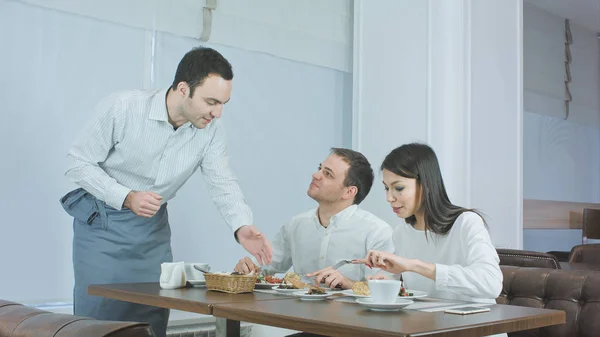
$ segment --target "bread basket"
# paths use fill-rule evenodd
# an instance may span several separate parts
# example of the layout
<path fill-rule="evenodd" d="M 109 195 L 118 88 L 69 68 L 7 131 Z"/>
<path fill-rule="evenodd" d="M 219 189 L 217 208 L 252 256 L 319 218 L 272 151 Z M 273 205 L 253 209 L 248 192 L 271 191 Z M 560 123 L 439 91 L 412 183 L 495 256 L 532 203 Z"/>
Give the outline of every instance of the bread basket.
<path fill-rule="evenodd" d="M 218 291 L 222 292 L 235 294 L 242 293 L 253 292 L 257 278 L 257 274 L 245 275 L 232 275 L 228 274 L 206 273 L 204 275 L 206 282 L 206 286 L 208 290 Z"/>

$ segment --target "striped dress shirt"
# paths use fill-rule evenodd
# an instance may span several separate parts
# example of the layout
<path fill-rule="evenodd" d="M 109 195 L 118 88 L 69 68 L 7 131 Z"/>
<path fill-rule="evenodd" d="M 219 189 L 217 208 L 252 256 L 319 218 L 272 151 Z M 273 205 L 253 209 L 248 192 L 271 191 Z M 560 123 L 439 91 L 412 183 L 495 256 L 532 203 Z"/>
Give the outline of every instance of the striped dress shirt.
<path fill-rule="evenodd" d="M 181 186 L 200 168 L 215 204 L 228 225 L 235 231 L 242 226 L 252 224 L 252 213 L 244 198 L 235 176 L 230 168 L 227 154 L 226 137 L 222 121 L 215 119 L 205 129 L 198 129 L 188 122 L 175 130 L 168 120 L 166 105 L 167 88 L 162 90 L 139 90 L 120 92 L 110 95 L 98 104 L 93 118 L 83 129 L 67 156 L 68 164 L 66 175 L 75 183 L 111 207 L 120 210 L 129 191 L 152 191 L 162 196 L 162 204 L 174 197 Z"/>
<path fill-rule="evenodd" d="M 268 274 L 285 273 L 292 267 L 299 274 L 304 275 L 333 265 L 343 259 L 363 259 L 370 250 L 394 252 L 393 235 L 393 229 L 384 221 L 373 214 L 360 208 L 356 205 L 352 205 L 331 217 L 328 227 L 323 227 L 318 218 L 317 209 L 313 209 L 295 216 L 291 221 L 283 226 L 272 241 L 273 249 L 272 263 L 265 268 Z M 346 277 L 353 280 L 364 280 L 366 276 L 374 275 L 380 270 L 376 269 L 369 269 L 363 264 L 348 264 L 337 269 Z"/>

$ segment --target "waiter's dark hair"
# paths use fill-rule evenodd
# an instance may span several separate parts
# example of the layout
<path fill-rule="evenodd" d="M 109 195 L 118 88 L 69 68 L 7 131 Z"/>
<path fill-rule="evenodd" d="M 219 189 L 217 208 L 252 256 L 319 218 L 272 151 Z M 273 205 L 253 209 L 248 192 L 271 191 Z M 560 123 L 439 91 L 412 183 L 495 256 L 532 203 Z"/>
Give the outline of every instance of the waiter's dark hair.
<path fill-rule="evenodd" d="M 212 48 L 202 47 L 197 47 L 186 53 L 180 62 L 177 68 L 171 89 L 175 90 L 180 82 L 185 82 L 189 85 L 190 89 L 189 97 L 192 98 L 196 87 L 200 86 L 208 75 L 215 75 L 219 76 L 225 80 L 231 80 L 233 77 L 233 72 L 231 64 L 218 52 Z"/>

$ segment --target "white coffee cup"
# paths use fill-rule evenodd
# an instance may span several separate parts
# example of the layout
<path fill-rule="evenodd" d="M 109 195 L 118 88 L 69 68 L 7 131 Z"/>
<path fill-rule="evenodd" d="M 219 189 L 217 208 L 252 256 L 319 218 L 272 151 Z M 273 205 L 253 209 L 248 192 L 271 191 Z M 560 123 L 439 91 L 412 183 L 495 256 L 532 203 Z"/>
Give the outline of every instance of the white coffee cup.
<path fill-rule="evenodd" d="M 401 281 L 397 280 L 369 280 L 368 284 L 373 302 L 378 303 L 386 304 L 395 303 L 398 297 L 401 287 Z"/>
<path fill-rule="evenodd" d="M 186 279 L 189 280 L 203 281 L 205 280 L 204 273 L 203 273 L 195 268 L 194 269 L 194 265 L 196 265 L 206 271 L 210 270 L 210 267 L 208 263 L 185 263 L 185 269 L 184 267 Z"/>

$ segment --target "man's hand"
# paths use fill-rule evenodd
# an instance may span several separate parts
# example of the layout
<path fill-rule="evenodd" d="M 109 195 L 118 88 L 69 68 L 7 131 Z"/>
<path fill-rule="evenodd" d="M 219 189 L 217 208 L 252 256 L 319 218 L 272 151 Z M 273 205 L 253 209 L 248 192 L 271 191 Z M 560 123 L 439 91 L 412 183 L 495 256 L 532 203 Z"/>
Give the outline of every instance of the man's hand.
<path fill-rule="evenodd" d="M 123 204 L 123 206 L 128 208 L 135 214 L 143 217 L 150 218 L 160 209 L 162 198 L 159 194 L 149 191 L 135 192 L 137 191 L 131 191 L 127 196 Z"/>
<path fill-rule="evenodd" d="M 240 259 L 234 269 L 235 272 L 239 272 L 244 274 L 248 274 L 251 272 L 257 272 L 257 274 L 260 270 L 260 267 L 253 263 L 253 262 L 249 257 L 245 257 L 241 259 Z"/>
<path fill-rule="evenodd" d="M 317 271 L 310 273 L 305 276 L 310 277 L 316 277 L 315 280 L 317 286 L 320 286 L 321 283 L 323 283 L 328 287 L 332 289 L 336 288 L 338 285 L 345 289 L 351 289 L 354 283 L 355 282 L 345 277 L 338 270 L 328 267 Z"/>
<path fill-rule="evenodd" d="M 243 226 L 238 229 L 235 234 L 240 244 L 250 253 L 254 256 L 260 265 L 269 264 L 271 263 L 272 255 L 272 248 L 270 243 L 266 237 L 261 233 L 258 230 L 255 225 L 249 225 L 247 226 Z"/>

